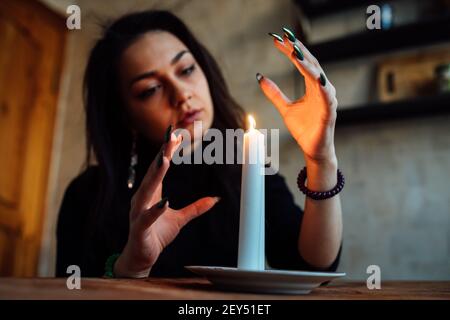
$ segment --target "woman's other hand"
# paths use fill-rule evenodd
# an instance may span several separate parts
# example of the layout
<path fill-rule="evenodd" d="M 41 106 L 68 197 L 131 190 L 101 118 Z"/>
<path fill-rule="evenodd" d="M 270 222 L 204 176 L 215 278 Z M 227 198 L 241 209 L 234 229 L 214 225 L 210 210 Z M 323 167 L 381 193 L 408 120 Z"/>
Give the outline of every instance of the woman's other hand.
<path fill-rule="evenodd" d="M 180 210 L 171 209 L 167 198 L 162 198 L 162 181 L 169 167 L 172 156 L 183 140 L 180 134 L 177 138 L 169 129 L 167 141 L 162 147 L 160 151 L 150 166 L 139 188 L 134 195 L 131 202 L 131 208 L 129 216 L 130 222 L 129 236 L 126 246 L 114 265 L 114 274 L 118 277 L 129 277 L 136 278 L 147 277 L 152 267 L 165 247 L 173 241 L 183 227 L 190 221 L 206 212 L 218 202 L 219 197 L 204 197 Z"/>

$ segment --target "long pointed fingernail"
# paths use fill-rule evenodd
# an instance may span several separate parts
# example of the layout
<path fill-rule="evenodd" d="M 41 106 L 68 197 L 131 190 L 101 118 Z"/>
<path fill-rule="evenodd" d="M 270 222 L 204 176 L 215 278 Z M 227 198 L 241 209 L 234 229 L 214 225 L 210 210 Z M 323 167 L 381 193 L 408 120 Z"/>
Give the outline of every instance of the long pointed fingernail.
<path fill-rule="evenodd" d="M 216 203 L 218 203 L 222 198 L 218 196 L 214 198 L 216 198 Z"/>
<path fill-rule="evenodd" d="M 158 168 L 160 168 L 162 166 L 163 162 L 163 160 L 164 148 L 161 150 L 160 151 L 158 155 L 157 164 Z"/>
<path fill-rule="evenodd" d="M 291 42 L 295 42 L 296 38 L 293 32 L 287 28 L 285 27 L 282 28 L 286 36 Z"/>
<path fill-rule="evenodd" d="M 259 73 L 257 73 L 256 76 L 257 81 L 259 82 L 263 79 L 263 75 Z"/>
<path fill-rule="evenodd" d="M 294 44 L 294 51 L 297 58 L 302 61 L 304 60 L 304 56 L 302 52 L 298 46 Z"/>
<path fill-rule="evenodd" d="M 169 142 L 173 126 L 172 128 L 172 125 L 170 125 L 167 129 L 165 133 L 165 140 L 164 138 L 165 143 Z"/>
<path fill-rule="evenodd" d="M 166 197 L 162 198 L 157 204 L 157 207 L 161 209 L 162 208 L 165 206 L 168 200 L 168 197 Z"/>
<path fill-rule="evenodd" d="M 320 73 L 320 75 L 319 80 L 321 85 L 324 86 L 326 85 L 326 79 L 324 75 L 322 74 L 324 73 Z"/>
<path fill-rule="evenodd" d="M 282 38 L 282 37 L 275 33 L 271 33 L 271 32 L 267 34 L 271 36 L 280 42 L 282 43 L 284 42 Z"/>

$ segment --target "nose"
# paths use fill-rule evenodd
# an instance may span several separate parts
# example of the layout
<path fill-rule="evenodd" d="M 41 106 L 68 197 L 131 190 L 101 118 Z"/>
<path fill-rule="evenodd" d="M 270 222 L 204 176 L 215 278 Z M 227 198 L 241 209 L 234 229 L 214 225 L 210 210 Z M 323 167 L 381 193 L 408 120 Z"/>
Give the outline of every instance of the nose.
<path fill-rule="evenodd" d="M 172 86 L 171 101 L 171 105 L 175 107 L 177 109 L 182 108 L 185 103 L 192 98 L 192 93 L 190 89 L 185 85 L 181 83 L 173 83 Z"/>

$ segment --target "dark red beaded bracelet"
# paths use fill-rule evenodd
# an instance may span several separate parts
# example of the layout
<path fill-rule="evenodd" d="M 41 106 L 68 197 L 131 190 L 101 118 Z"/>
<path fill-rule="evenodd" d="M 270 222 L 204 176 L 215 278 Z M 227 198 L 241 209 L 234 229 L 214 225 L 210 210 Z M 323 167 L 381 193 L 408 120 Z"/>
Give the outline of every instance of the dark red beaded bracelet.
<path fill-rule="evenodd" d="M 310 198 L 317 200 L 322 200 L 330 198 L 334 196 L 340 192 L 343 188 L 345 183 L 345 179 L 342 173 L 338 168 L 337 173 L 337 182 L 336 186 L 332 189 L 324 192 L 314 191 L 309 190 L 305 185 L 306 177 L 307 179 L 307 172 L 305 166 L 300 172 L 297 178 L 297 184 L 301 192 Z"/>

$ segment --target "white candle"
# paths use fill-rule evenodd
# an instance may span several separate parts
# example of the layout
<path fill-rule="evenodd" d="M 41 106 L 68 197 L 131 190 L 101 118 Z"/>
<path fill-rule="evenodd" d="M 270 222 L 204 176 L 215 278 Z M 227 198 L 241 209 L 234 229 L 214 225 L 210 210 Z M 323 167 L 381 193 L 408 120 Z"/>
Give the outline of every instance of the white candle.
<path fill-rule="evenodd" d="M 243 160 L 242 169 L 241 192 L 240 217 L 239 242 L 238 255 L 238 268 L 249 270 L 265 270 L 265 217 L 264 172 L 265 146 L 264 135 L 259 131 L 255 129 L 255 120 L 249 115 L 248 119 L 250 124 L 250 128 L 244 135 Z"/>

